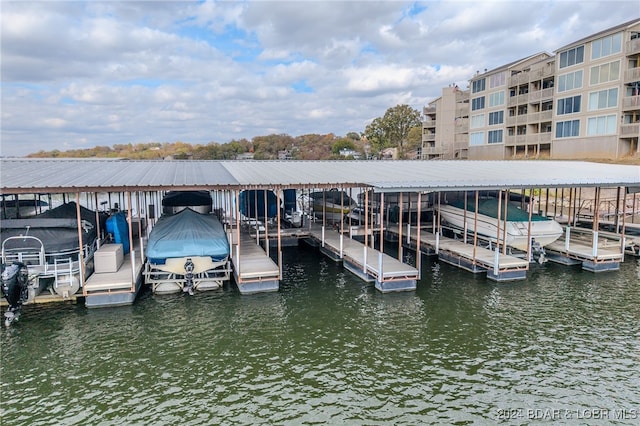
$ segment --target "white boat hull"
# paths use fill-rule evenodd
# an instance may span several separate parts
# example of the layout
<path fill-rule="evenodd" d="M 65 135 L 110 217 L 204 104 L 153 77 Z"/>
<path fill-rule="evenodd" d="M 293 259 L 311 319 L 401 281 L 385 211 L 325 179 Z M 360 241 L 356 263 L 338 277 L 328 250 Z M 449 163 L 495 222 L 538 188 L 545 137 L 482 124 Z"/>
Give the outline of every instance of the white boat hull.
<path fill-rule="evenodd" d="M 506 245 L 524 251 L 528 251 L 529 239 L 543 247 L 554 242 L 561 236 L 563 231 L 561 225 L 553 220 L 544 220 L 542 221 L 531 221 L 531 230 L 530 239 L 528 231 L 529 227 L 529 222 L 511 221 L 506 221 Z M 499 239 L 501 243 L 504 237 L 505 225 L 501 219 L 500 223 L 500 229 L 498 235 L 498 220 L 492 217 L 480 214 L 477 215 L 477 222 L 474 212 L 466 211 L 466 218 L 464 210 L 450 205 L 442 205 L 439 210 L 442 218 L 451 226 L 472 233 L 477 232 L 478 235 L 486 237 L 495 242 Z"/>

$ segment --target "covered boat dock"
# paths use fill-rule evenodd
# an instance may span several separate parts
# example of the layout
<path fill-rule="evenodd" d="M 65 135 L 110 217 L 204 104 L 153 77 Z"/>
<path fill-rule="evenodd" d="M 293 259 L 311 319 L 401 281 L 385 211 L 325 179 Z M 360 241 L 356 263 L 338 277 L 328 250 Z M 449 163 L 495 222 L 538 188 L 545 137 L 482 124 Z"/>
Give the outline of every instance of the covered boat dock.
<path fill-rule="evenodd" d="M 0 192 L 3 196 L 27 194 L 66 194 L 77 200 L 84 200 L 98 210 L 98 194 L 117 194 L 129 223 L 147 223 L 146 231 L 141 227 L 129 256 L 129 262 L 120 267 L 128 269 L 126 286 L 120 280 L 93 285 L 91 281 L 83 282 L 83 295 L 114 295 L 127 291 L 132 301 L 139 289 L 140 275 L 138 270 L 144 259 L 146 232 L 155 224 L 159 193 L 171 190 L 206 190 L 214 193 L 215 207 L 228 217 L 232 257 L 237 268 L 234 274 L 238 282 L 249 284 L 253 280 L 258 284 L 253 288 L 245 287 L 247 293 L 276 290 L 282 275 L 280 229 L 275 230 L 277 255 L 271 256 L 254 241 L 248 242 L 242 232 L 238 207 L 238 194 L 244 190 L 269 190 L 279 194 L 287 188 L 304 191 L 338 189 L 381 195 L 379 211 L 384 212 L 384 194 L 415 193 L 421 206 L 420 197 L 431 197 L 432 215 L 437 214 L 436 194 L 455 191 L 472 193 L 480 191 L 519 192 L 530 197 L 528 209 L 535 208 L 533 199 L 537 197 L 539 211 L 543 190 L 546 194 L 545 213 L 555 218 L 567 215 L 564 247 L 578 247 L 572 240 L 578 209 L 575 204 L 579 188 L 595 188 L 597 196 L 602 188 L 617 190 L 619 195 L 614 219 L 620 242 L 616 249 L 620 254 L 607 259 L 607 269 L 615 269 L 615 262 L 624 261 L 626 219 L 638 216 L 640 177 L 640 166 L 607 164 L 577 161 L 237 161 L 137 161 L 118 159 L 37 159 L 5 158 L 1 160 Z M 419 219 L 415 222 L 402 223 L 402 211 L 397 230 L 400 260 L 403 247 L 414 247 L 422 253 L 439 252 L 442 260 L 472 271 L 485 270 L 489 277 L 500 281 L 525 278 L 530 261 L 515 258 L 512 263 L 505 246 L 495 247 L 488 255 L 466 236 L 447 240 L 433 215 L 429 227 Z M 337 242 L 338 254 L 355 273 L 380 283 L 379 289 L 386 292 L 384 282 L 397 280 L 385 260 L 383 239 L 379 238 L 378 253 L 368 253 L 368 241 L 356 249 L 367 261 L 347 253 L 344 240 Z M 605 252 L 601 247 L 605 238 L 599 238 L 599 228 L 596 221 L 587 235 L 590 246 L 586 256 L 575 259 L 587 265 L 598 260 Z M 421 273 L 420 256 L 416 256 L 415 265 L 404 265 L 397 281 L 405 284 L 393 287 L 393 291 L 413 289 Z M 243 266 L 252 264 L 245 256 L 268 258 L 273 264 L 262 267 L 264 276 L 243 276 Z M 364 236 L 379 230 L 379 237 L 388 233 L 392 226 L 365 222 Z M 561 211 L 549 212 L 551 190 L 563 193 Z M 568 258 L 577 257 L 568 250 L 560 250 L 554 254 Z M 414 230 L 409 238 L 402 234 L 406 225 Z M 569 194 L 568 212 L 564 204 L 564 190 Z M 336 243 L 332 243 L 333 251 L 335 256 Z M 374 249 L 372 237 L 369 249 Z M 596 273 L 603 268 L 592 268 Z M 130 228 L 130 241 L 134 238 Z"/>

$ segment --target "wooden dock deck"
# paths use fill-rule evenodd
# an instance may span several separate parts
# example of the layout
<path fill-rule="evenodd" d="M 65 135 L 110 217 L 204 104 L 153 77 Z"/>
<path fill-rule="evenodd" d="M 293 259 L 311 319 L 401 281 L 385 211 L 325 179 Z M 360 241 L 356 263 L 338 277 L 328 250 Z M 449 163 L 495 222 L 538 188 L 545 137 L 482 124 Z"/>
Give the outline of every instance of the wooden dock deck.
<path fill-rule="evenodd" d="M 310 228 L 310 235 L 317 243 L 324 254 L 337 261 L 341 261 L 346 269 L 368 282 L 374 282 L 377 289 L 384 293 L 415 290 L 419 276 L 418 268 L 406 264 L 386 254 L 367 246 L 357 240 L 351 239 L 335 230 L 324 228 L 324 233 L 322 226 L 315 225 Z"/>
<path fill-rule="evenodd" d="M 461 240 L 436 235 L 421 228 L 420 233 L 420 251 L 429 254 L 436 254 L 440 260 L 474 273 L 486 272 L 487 278 L 497 281 L 508 281 L 525 279 L 530 264 L 526 259 L 494 251 L 487 248 L 467 243 Z M 418 240 L 418 229 L 415 225 L 409 228 L 409 236 L 402 234 L 403 245 L 416 249 Z M 399 236 L 398 226 L 388 225 L 386 231 Z"/>
<path fill-rule="evenodd" d="M 229 239 L 232 250 L 231 257 L 233 265 L 234 277 L 239 290 L 241 294 L 247 294 L 278 291 L 280 279 L 280 268 L 266 253 L 262 247 L 246 232 L 240 232 L 240 246 L 238 255 L 237 234 L 236 229 L 229 229 Z"/>
<path fill-rule="evenodd" d="M 139 246 L 135 244 L 133 250 L 133 256 L 130 252 L 123 256 L 123 262 L 116 272 L 93 273 L 85 282 L 81 292 L 85 298 L 85 305 L 88 307 L 105 307 L 129 305 L 133 303 L 141 287 L 143 281 L 142 272 L 144 266 L 139 257 Z M 133 258 L 133 269 L 132 271 L 132 256 Z"/>
<path fill-rule="evenodd" d="M 570 228 L 568 232 L 565 227 L 565 233 L 563 237 L 545 247 L 549 260 L 563 264 L 582 264 L 582 269 L 593 272 L 599 272 L 615 270 L 619 270 L 619 263 L 623 261 L 625 248 L 619 240 L 611 239 L 611 236 L 607 237 L 606 233 L 598 232 L 598 237 L 594 244 L 592 231 L 578 228 Z"/>

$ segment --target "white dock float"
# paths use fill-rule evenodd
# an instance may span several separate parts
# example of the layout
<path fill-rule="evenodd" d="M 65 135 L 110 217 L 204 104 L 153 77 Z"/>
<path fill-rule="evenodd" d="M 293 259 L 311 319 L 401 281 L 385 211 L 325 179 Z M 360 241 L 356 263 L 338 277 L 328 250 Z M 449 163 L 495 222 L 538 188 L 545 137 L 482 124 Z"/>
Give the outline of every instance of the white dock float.
<path fill-rule="evenodd" d="M 529 264 L 526 260 L 518 257 L 500 253 L 490 249 L 467 243 L 463 241 L 437 235 L 421 229 L 420 234 L 420 251 L 429 254 L 436 254 L 440 260 L 473 273 L 479 273 L 486 272 L 487 278 L 496 281 L 509 281 L 526 279 Z M 408 235 L 403 235 L 403 245 L 415 249 L 417 245 L 417 238 L 418 228 L 413 226 L 408 229 Z M 389 226 L 387 232 L 398 234 L 398 227 Z"/>
<path fill-rule="evenodd" d="M 337 261 L 342 260 L 343 266 L 348 270 L 366 281 L 375 283 L 375 288 L 384 293 L 415 290 L 419 276 L 419 270 L 379 251 L 369 247 L 358 241 L 349 238 L 332 229 L 322 231 L 322 227 L 313 226 L 310 233 L 311 237 L 317 241 L 322 252 Z"/>
<path fill-rule="evenodd" d="M 90 308 L 99 307 L 107 307 L 132 305 L 141 287 L 143 281 L 142 276 L 143 264 L 139 257 L 139 252 L 134 249 L 133 254 L 129 253 L 125 254 L 123 258 L 123 262 L 116 272 L 93 273 L 86 281 L 81 291 L 85 297 L 85 305 Z M 133 271 L 132 268 L 132 256 L 134 259 Z"/>
<path fill-rule="evenodd" d="M 279 291 L 280 271 L 278 265 L 269 257 L 260 245 L 246 233 L 241 233 L 239 253 L 237 244 L 231 244 L 232 248 L 232 260 L 235 280 L 241 294 L 248 294 Z M 230 241 L 237 236 L 235 228 L 230 237 Z"/>
<path fill-rule="evenodd" d="M 624 257 L 624 248 L 620 242 L 611 240 L 607 238 L 599 238 L 600 232 L 575 228 L 566 227 L 564 237 L 545 247 L 547 254 L 547 258 L 551 261 L 562 264 L 581 263 L 583 269 L 592 272 L 598 272 L 618 270 Z"/>

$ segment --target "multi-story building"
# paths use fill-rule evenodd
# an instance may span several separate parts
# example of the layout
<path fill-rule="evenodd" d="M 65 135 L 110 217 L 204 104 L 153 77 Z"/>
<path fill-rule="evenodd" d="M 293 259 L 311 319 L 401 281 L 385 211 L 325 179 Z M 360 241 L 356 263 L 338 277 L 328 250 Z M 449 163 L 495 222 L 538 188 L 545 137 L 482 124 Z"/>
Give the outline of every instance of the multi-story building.
<path fill-rule="evenodd" d="M 423 110 L 424 116 L 422 138 L 422 149 L 421 153 L 423 159 L 468 159 L 469 101 L 469 90 L 460 90 L 455 84 L 442 89 L 442 96 L 429 103 Z"/>
<path fill-rule="evenodd" d="M 540 53 L 483 73 L 478 72 L 470 81 L 468 97 L 464 99 L 452 98 L 449 88 L 443 89 L 443 96 L 433 101 L 424 109 L 423 140 L 423 158 L 511 159 L 516 158 L 591 159 L 620 159 L 640 155 L 638 140 L 640 133 L 640 20 L 636 19 L 582 39 L 558 49 L 553 56 L 547 53 Z M 465 150 L 460 141 L 465 134 L 456 132 L 457 117 L 465 117 L 465 107 L 468 124 Z M 456 156 L 457 153 L 467 152 L 467 157 Z M 454 117 L 450 117 L 452 109 L 456 111 Z"/>

